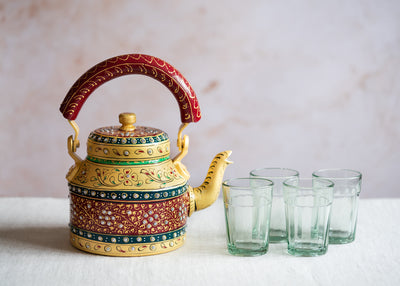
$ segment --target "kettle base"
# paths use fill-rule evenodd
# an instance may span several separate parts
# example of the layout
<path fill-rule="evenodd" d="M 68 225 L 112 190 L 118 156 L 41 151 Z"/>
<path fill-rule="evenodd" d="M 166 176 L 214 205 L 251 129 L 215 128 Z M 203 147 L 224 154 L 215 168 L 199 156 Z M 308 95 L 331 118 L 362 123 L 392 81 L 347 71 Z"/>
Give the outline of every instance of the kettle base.
<path fill-rule="evenodd" d="M 186 239 L 186 234 L 184 234 L 180 237 L 160 242 L 155 242 L 148 244 L 126 244 L 108 243 L 104 243 L 86 239 L 72 232 L 70 234 L 70 241 L 73 246 L 78 249 L 90 253 L 109 256 L 128 257 L 144 256 L 155 255 L 169 252 L 179 248 L 183 245 Z"/>

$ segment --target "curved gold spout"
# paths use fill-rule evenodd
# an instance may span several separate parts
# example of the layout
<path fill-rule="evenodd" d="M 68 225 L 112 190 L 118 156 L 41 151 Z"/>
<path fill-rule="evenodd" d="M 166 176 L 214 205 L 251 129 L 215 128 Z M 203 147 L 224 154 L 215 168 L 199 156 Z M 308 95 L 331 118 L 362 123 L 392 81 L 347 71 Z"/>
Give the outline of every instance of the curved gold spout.
<path fill-rule="evenodd" d="M 208 171 L 207 176 L 201 186 L 195 188 L 189 187 L 190 197 L 190 205 L 189 216 L 195 211 L 197 211 L 206 208 L 215 202 L 218 197 L 220 191 L 224 173 L 227 165 L 232 163 L 234 163 L 226 159 L 231 155 L 232 151 L 225 151 L 216 155 L 211 163 Z"/>

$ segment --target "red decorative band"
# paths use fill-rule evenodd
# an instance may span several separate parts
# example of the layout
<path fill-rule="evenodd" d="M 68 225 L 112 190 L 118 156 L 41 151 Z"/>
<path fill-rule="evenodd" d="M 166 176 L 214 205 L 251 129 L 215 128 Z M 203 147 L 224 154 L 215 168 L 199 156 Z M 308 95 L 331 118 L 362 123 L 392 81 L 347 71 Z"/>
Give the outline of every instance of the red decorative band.
<path fill-rule="evenodd" d="M 105 201 L 100 201 L 86 198 L 70 193 L 71 212 L 70 217 L 71 225 L 84 230 L 92 232 L 114 235 L 151 235 L 174 231 L 186 225 L 188 213 L 189 195 L 187 192 L 180 196 L 172 199 L 159 202 L 145 202 L 125 203 Z"/>

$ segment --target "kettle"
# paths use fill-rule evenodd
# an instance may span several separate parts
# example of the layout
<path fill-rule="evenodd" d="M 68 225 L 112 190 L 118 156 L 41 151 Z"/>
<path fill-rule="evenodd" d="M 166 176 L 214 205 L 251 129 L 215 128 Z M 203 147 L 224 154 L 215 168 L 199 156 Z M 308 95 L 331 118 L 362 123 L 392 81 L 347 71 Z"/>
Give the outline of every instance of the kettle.
<path fill-rule="evenodd" d="M 127 54 L 108 59 L 94 66 L 81 76 L 69 90 L 60 107 L 61 112 L 71 125 L 75 133 L 67 139 L 68 152 L 74 162 L 66 176 L 68 181 L 70 205 L 70 241 L 73 246 L 81 250 L 92 253 L 111 256 L 142 256 L 166 253 L 182 246 L 186 237 L 186 221 L 193 212 L 210 206 L 218 197 L 225 169 L 231 162 L 227 159 L 232 151 L 225 151 L 216 155 L 212 161 L 206 178 L 201 186 L 194 188 L 188 185 L 189 173 L 181 161 L 188 152 L 189 137 L 181 134 L 188 123 L 200 121 L 201 115 L 198 101 L 191 86 L 181 73 L 165 61 L 152 56 L 140 54 Z M 94 90 L 104 83 L 118 77 L 130 74 L 140 74 L 148 76 L 160 82 L 170 90 L 178 102 L 182 123 L 179 128 L 177 142 L 179 153 L 174 158 L 170 159 L 170 141 L 168 135 L 160 129 L 135 125 L 136 117 L 134 113 L 119 113 L 119 125 L 99 128 L 90 133 L 87 142 L 87 156 L 82 160 L 76 153 L 79 144 L 79 128 L 75 120 L 83 104 Z"/>

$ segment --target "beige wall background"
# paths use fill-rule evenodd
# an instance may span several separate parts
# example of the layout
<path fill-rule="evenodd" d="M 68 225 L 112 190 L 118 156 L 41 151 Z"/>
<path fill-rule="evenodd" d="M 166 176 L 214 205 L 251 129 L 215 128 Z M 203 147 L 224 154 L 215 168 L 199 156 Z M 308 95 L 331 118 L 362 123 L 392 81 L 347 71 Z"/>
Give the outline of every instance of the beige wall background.
<path fill-rule="evenodd" d="M 231 159 L 236 163 L 228 168 L 225 177 L 246 176 L 251 169 L 261 167 L 287 167 L 296 169 L 304 176 L 310 176 L 314 169 L 336 167 L 356 169 L 364 173 L 362 197 L 400 197 L 398 178 L 400 168 L 400 2 L 396 0 L 270 1 L 210 1 L 46 1 L 0 0 L 0 77 L 1 97 L 0 114 L 1 196 L 40 196 L 67 197 L 65 174 L 74 161 L 67 155 L 66 140 L 73 131 L 58 109 L 66 93 L 78 77 L 95 64 L 108 58 L 127 53 L 145 53 L 164 59 L 182 72 L 197 93 L 203 116 L 202 120 L 184 129 L 191 139 L 189 153 L 184 161 L 192 175 L 190 184 L 201 184 L 214 154 L 224 150 L 234 150 Z M 89 132 L 97 127 L 118 124 L 118 113 L 126 111 L 137 113 L 138 125 L 157 127 L 166 131 L 174 143 L 180 122 L 178 106 L 169 91 L 156 81 L 142 76 L 128 76 L 111 81 L 97 89 L 83 107 L 77 121 L 81 129 L 79 155 L 86 156 L 85 143 Z"/>

